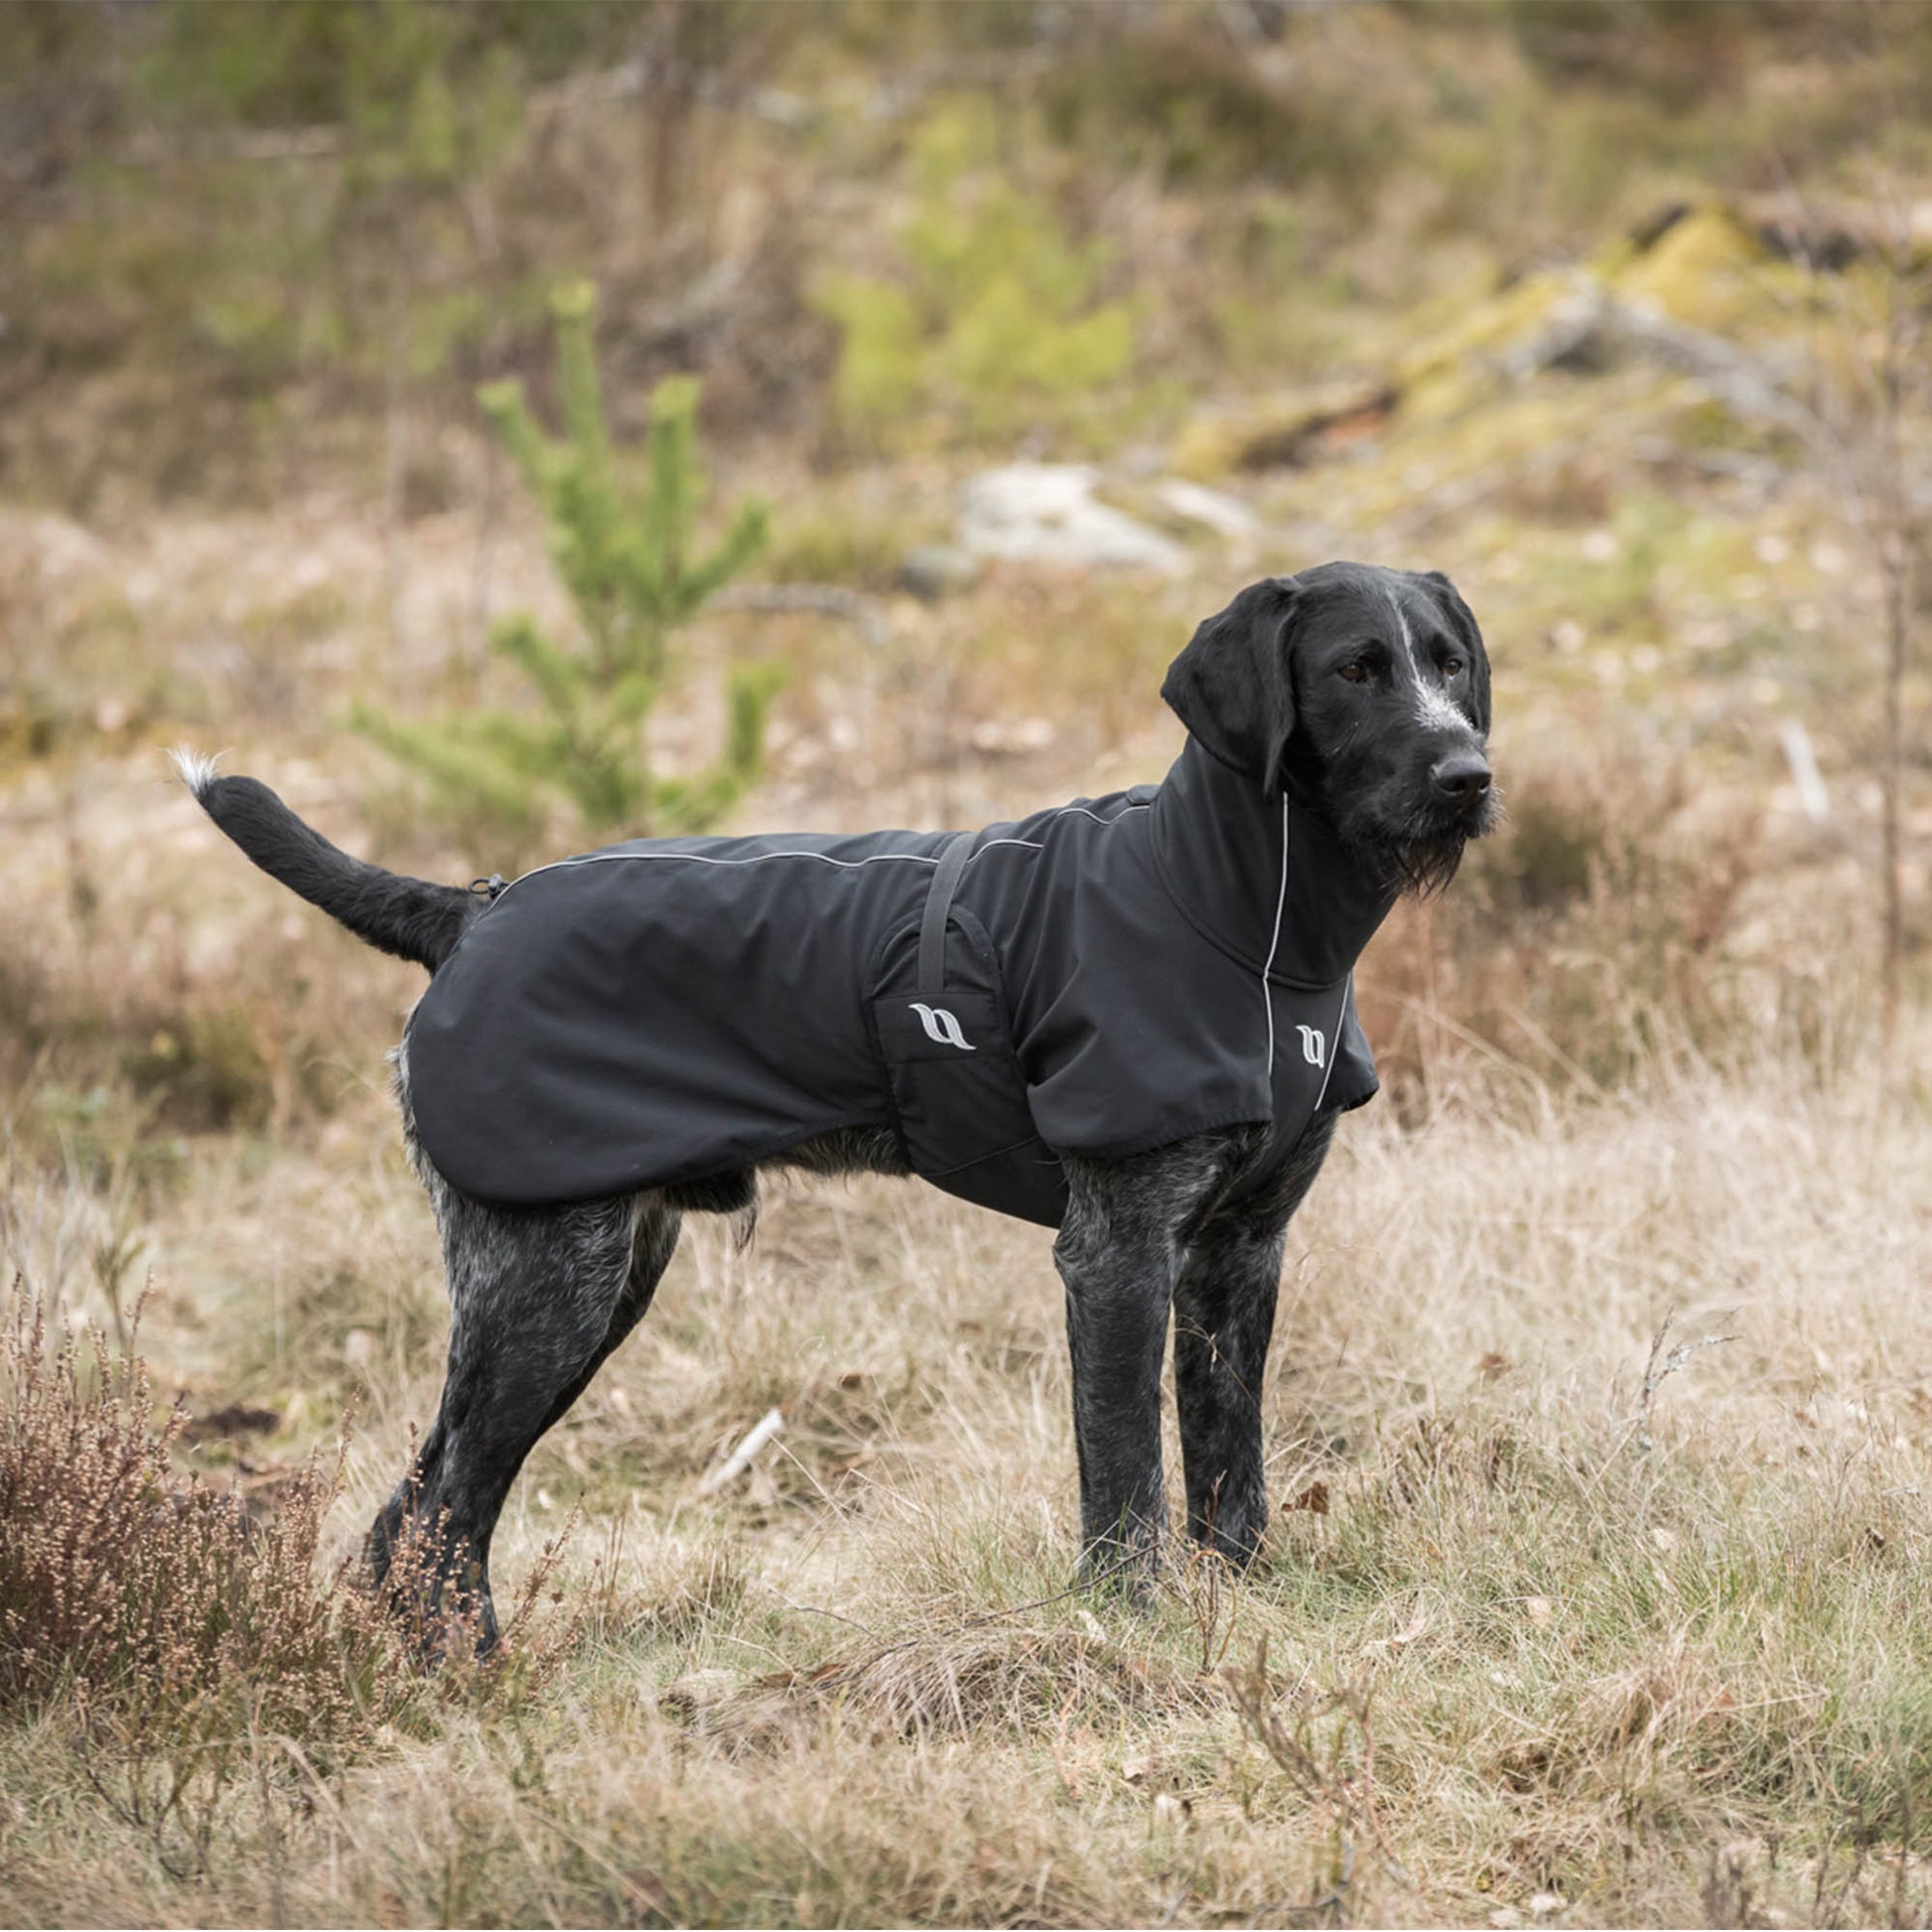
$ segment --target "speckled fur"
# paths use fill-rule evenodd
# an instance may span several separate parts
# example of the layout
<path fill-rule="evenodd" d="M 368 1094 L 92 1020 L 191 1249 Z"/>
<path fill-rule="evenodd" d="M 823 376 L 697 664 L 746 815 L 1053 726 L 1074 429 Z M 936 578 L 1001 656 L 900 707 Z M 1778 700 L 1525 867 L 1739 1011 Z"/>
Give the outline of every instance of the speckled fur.
<path fill-rule="evenodd" d="M 1063 1282 L 1072 1365 L 1084 1566 L 1107 1578 L 1155 1560 L 1167 1525 L 1158 1394 L 1172 1309 L 1189 1534 L 1239 1564 L 1255 1556 L 1267 1521 L 1259 1394 L 1272 1327 L 1286 1226 L 1325 1158 L 1335 1117 L 1318 1116 L 1275 1183 L 1233 1207 L 1224 1206 L 1266 1145 L 1264 1129 L 1208 1133 L 1125 1162 L 1066 1160 L 1070 1204 L 1053 1252 Z M 520 1464 L 642 1316 L 674 1251 L 684 1211 L 756 1214 L 757 1173 L 747 1171 L 698 1185 L 537 1210 L 481 1203 L 451 1186 L 427 1160 L 413 1130 L 405 1045 L 392 1057 L 407 1146 L 441 1230 L 453 1312 L 445 1392 L 417 1462 L 377 1519 L 369 1546 L 380 1581 L 409 1519 L 437 1541 L 430 1570 L 449 1608 L 480 1611 L 486 1639 L 496 1630 L 488 1584 L 489 1545 L 497 1515 Z M 771 1164 L 824 1174 L 910 1172 L 892 1134 L 853 1132 L 820 1137 Z"/>

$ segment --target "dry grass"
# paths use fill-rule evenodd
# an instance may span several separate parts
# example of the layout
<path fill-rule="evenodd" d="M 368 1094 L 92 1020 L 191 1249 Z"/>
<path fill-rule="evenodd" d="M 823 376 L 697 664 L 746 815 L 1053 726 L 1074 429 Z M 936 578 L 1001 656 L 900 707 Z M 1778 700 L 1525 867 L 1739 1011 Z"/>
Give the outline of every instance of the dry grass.
<path fill-rule="evenodd" d="M 143 1278 L 153 1384 L 195 1429 L 78 1364 L 38 1385 L 128 1450 L 120 1513 L 91 1574 L 168 1616 L 239 1602 L 260 1639 L 197 1636 L 117 1733 L 94 1681 L 149 1684 L 126 1648 L 84 1669 L 81 1644 L 0 1719 L 0 1863 L 21 1917 L 52 1922 L 1906 1922 L 1929 1910 L 1925 1460 L 1932 1439 L 1923 1032 L 1879 1074 L 1861 1008 L 1858 865 L 1763 806 L 1764 772 L 1657 754 L 1630 718 L 1587 730 L 1560 688 L 1517 658 L 1522 723 L 1504 729 L 1516 824 L 1442 905 L 1383 936 L 1364 993 L 1392 1103 L 1356 1116 L 1294 1238 L 1266 1406 L 1277 1528 L 1250 1579 L 1181 1564 L 1146 1613 L 1068 1593 L 1074 1479 L 1059 1297 L 1045 1235 L 890 1183 L 779 1187 L 748 1252 L 720 1228 L 695 1228 L 645 1325 L 532 1458 L 497 1538 L 498 1574 L 526 1587 L 580 1506 L 517 1676 L 449 1693 L 417 1675 L 342 1570 L 435 1405 L 444 1314 L 429 1217 L 396 1150 L 378 1055 L 415 981 L 266 895 L 136 747 L 33 764 L 9 794 L 25 921 L 8 955 L 43 1030 L 8 1068 L 0 1259 L 69 1330 L 128 1322 Z M 1210 587 L 1190 581 L 1137 616 L 1117 588 L 992 582 L 950 608 L 896 617 L 892 650 L 946 677 L 957 703 L 933 726 L 899 671 L 800 640 L 806 695 L 762 816 L 818 823 L 963 820 L 1158 770 L 1173 732 L 1054 700 L 1143 661 Z M 247 1107 L 198 1111 L 203 1054 L 143 1085 L 155 1015 L 246 1014 Z M 328 784 L 288 747 L 259 762 L 350 845 L 355 754 Z M 24 1406 L 9 1438 L 62 1508 L 100 1487 Z M 1056 733 L 1026 760 L 972 744 L 973 718 L 1038 711 Z M 699 1481 L 775 1405 L 786 1429 L 743 1479 L 701 1501 Z M 339 1503 L 305 1461 L 352 1414 Z M 397 821 L 386 838 L 425 871 L 462 874 Z M 1043 626 L 1082 640 L 1061 664 L 1036 649 Z M 1673 1346 L 1733 1334 L 1662 1375 Z M 20 1490 L 9 1523 L 50 1513 Z M 201 1579 L 177 1602 L 167 1562 Z"/>
<path fill-rule="evenodd" d="M 1501 744 L 1516 825 L 1440 906 L 1383 936 L 1364 992 L 1391 1103 L 1356 1116 L 1294 1238 L 1266 1406 L 1278 1521 L 1263 1565 L 1243 1583 L 1183 1564 L 1147 1613 L 1067 1594 L 1074 1489 L 1060 1299 L 1045 1235 L 888 1183 L 780 1187 L 749 1252 L 718 1228 L 695 1229 L 643 1328 L 534 1455 L 497 1538 L 498 1573 L 515 1589 L 581 1505 L 530 1674 L 450 1697 L 413 1674 L 341 1571 L 435 1405 L 444 1314 L 429 1217 L 396 1150 L 378 1057 L 416 977 L 325 931 L 224 851 L 139 744 L 32 763 L 7 793 L 18 882 L 7 966 L 39 1030 L 7 1066 L 0 1255 L 58 1319 L 125 1326 L 144 1277 L 154 1386 L 202 1427 L 175 1430 L 125 1392 L 111 1424 L 146 1494 L 200 1479 L 194 1508 L 116 1519 L 138 1546 L 114 1587 L 200 1564 L 202 1596 L 147 1589 L 152 1609 L 273 1599 L 255 1645 L 192 1642 L 174 1680 L 220 1694 L 151 1699 L 137 1735 L 104 1751 L 100 1696 L 76 1665 L 0 1717 L 0 1864 L 21 1917 L 52 1922 L 1904 1922 L 1929 1910 L 1925 1470 L 1932 1417 L 1923 1033 L 1880 1073 L 1862 1017 L 1857 808 L 1829 841 L 1764 808 L 1764 764 L 1660 755 L 1631 713 L 1596 722 L 1519 650 Z M 1139 612 L 1117 587 L 994 581 L 936 613 L 897 613 L 886 661 L 799 638 L 802 696 L 762 818 L 813 823 L 957 822 L 1158 771 L 1173 735 L 1119 693 L 1080 709 L 1217 589 L 1206 570 Z M 347 747 L 327 783 L 271 723 L 245 715 L 224 735 L 342 839 L 456 877 L 475 863 L 355 830 L 350 801 L 380 787 Z M 745 1478 L 703 1501 L 697 1484 L 774 1405 L 787 1426 Z M 973 744 L 974 719 L 1046 716 L 1052 742 L 1024 758 Z M 16 1437 L 55 1498 L 88 1490 L 47 1451 L 63 1440 L 19 1410 Z M 353 1414 L 338 1505 L 305 1466 Z M 264 1543 L 217 1497 L 294 1498 Z M 208 1108 L 207 1065 L 242 1069 L 245 1106 Z M 188 591 L 154 652 L 191 648 Z M 238 1035 L 194 1034 L 190 1016 L 243 1014 Z M 255 1434 L 213 1420 L 241 1405 L 278 1419 Z M 1659 1377 L 1672 1345 L 1734 1333 Z M 49 1374 L 82 1410 L 108 1383 Z M 935 724 L 912 667 L 953 693 Z"/>
<path fill-rule="evenodd" d="M 1072 1480 L 1056 1295 L 1042 1238 L 888 1183 L 788 1194 L 748 1256 L 713 1229 L 689 1244 L 645 1328 L 532 1463 L 498 1539 L 505 1577 L 526 1576 L 580 1494 L 589 1509 L 555 1583 L 577 1617 L 548 1684 L 493 1703 L 410 1696 L 408 1675 L 376 1674 L 410 1721 L 371 1703 L 348 1750 L 327 1703 L 274 1706 L 277 1667 L 256 1654 L 227 1670 L 250 1694 L 196 1719 L 220 1770 L 174 1790 L 168 1753 L 126 1753 L 103 1775 L 74 1687 L 47 1689 L 0 1727 L 0 1840 L 18 1911 L 51 1921 L 1218 1922 L 1311 1917 L 1397 1922 L 1912 1922 L 1932 1901 L 1918 1858 L 1932 1776 L 1925 1457 L 1932 1449 L 1924 1113 L 1774 1059 L 1742 1073 L 1661 1072 L 1642 1099 L 1445 1104 L 1423 1128 L 1362 1116 L 1296 1232 L 1267 1411 L 1281 1521 L 1253 1578 L 1181 1566 L 1147 1613 L 1066 1593 Z M 293 1606 L 341 1603 L 326 1552 L 346 1553 L 434 1396 L 431 1350 L 363 1358 L 378 1418 L 353 1444 L 346 1500 L 312 1564 L 317 1503 L 298 1504 L 295 1569 L 267 1563 Z M 755 1472 L 717 1500 L 694 1502 L 695 1478 L 772 1402 L 791 1424 Z M 328 1357 L 327 1301 L 283 1314 L 287 1352 Z M 1660 1378 L 1652 1338 L 1673 1313 L 1682 1338 L 1735 1334 Z M 289 1238 L 330 1246 L 330 1198 L 297 1184 Z M 405 1177 L 365 1177 L 373 1220 L 408 1209 Z M 166 1265 L 199 1202 L 165 1209 L 153 1237 Z M 114 1425 L 128 1441 L 140 1402 L 122 1386 Z M 165 1523 L 239 1522 L 215 1505 Z"/>

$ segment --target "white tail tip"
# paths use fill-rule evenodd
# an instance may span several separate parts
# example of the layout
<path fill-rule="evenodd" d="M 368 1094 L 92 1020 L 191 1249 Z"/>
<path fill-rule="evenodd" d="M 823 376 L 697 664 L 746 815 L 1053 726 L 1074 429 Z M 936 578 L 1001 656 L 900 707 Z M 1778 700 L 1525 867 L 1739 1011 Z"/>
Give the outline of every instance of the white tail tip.
<path fill-rule="evenodd" d="M 203 800 L 217 776 L 214 759 L 186 748 L 179 748 L 170 752 L 169 756 L 178 775 L 199 800 Z"/>

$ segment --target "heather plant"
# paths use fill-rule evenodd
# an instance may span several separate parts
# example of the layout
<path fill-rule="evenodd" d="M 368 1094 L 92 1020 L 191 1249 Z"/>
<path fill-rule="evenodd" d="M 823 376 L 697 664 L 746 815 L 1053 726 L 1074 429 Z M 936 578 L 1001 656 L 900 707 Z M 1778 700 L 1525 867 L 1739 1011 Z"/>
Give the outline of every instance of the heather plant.
<path fill-rule="evenodd" d="M 338 1492 L 340 1474 L 314 1459 L 288 1479 L 274 1513 L 257 1523 L 240 1500 L 178 1468 L 188 1415 L 179 1405 L 156 1422 L 154 1393 L 144 1361 L 95 1330 L 50 1342 L 41 1309 L 15 1284 L 0 1356 L 0 1702 L 31 1705 L 65 1688 L 137 1730 L 164 1719 L 177 1724 L 245 1683 L 259 1725 L 345 1739 L 393 1719 L 416 1697 L 388 1631 L 317 1567 L 323 1519 Z"/>
<path fill-rule="evenodd" d="M 271 1507 L 260 1510 L 182 1467 L 190 1416 L 180 1403 L 159 1417 L 149 1369 L 138 1351 L 138 1311 L 123 1345 L 92 1329 L 50 1338 L 43 1306 L 16 1281 L 0 1304 L 0 1709 L 27 1710 L 63 1697 L 76 1700 L 99 1735 L 125 1749 L 265 1732 L 293 1737 L 325 1761 L 372 1746 L 386 1725 L 420 1730 L 450 1697 L 478 1683 L 473 1631 L 457 1618 L 428 1631 L 361 1587 L 354 1563 L 328 1564 L 320 1555 L 326 1519 L 341 1493 L 343 1457 L 313 1456 L 276 1484 Z M 518 1643 L 517 1684 L 542 1677 L 556 1645 Z M 540 1563 L 513 1621 L 520 1638 L 549 1570 Z M 409 1598 L 421 1567 L 407 1551 L 393 1593 Z M 445 1668 L 434 1676 L 421 1667 L 430 1640 Z"/>
<path fill-rule="evenodd" d="M 739 665 L 727 676 L 725 743 L 712 764 L 693 775 L 659 775 L 650 768 L 644 731 L 655 705 L 682 668 L 676 634 L 711 597 L 744 568 L 766 540 L 766 511 L 756 500 L 742 503 L 718 544 L 704 551 L 697 540 L 696 381 L 668 378 L 653 393 L 645 475 L 641 487 L 630 487 L 611 446 L 592 345 L 595 290 L 580 282 L 553 298 L 564 437 L 546 435 L 516 380 L 485 385 L 480 400 L 549 522 L 553 561 L 576 609 L 580 638 L 554 637 L 523 614 L 496 626 L 491 646 L 525 677 L 536 702 L 519 710 L 486 710 L 421 727 L 358 706 L 356 725 L 422 776 L 447 814 L 473 827 L 482 816 L 513 835 L 530 831 L 553 801 L 566 802 L 589 833 L 669 834 L 706 831 L 728 812 L 761 769 L 766 723 L 780 677 L 770 664 Z"/>

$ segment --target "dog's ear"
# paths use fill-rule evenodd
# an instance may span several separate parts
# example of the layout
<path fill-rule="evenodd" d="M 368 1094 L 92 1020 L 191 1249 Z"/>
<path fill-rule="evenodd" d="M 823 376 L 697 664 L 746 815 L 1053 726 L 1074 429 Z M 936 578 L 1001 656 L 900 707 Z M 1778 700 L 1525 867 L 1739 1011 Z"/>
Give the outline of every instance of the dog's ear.
<path fill-rule="evenodd" d="M 1486 738 L 1491 726 L 1491 684 L 1490 667 L 1481 633 L 1472 612 L 1445 573 L 1432 571 L 1420 574 L 1424 581 L 1435 587 L 1450 621 L 1451 627 L 1467 653 L 1471 677 L 1471 690 L 1475 708 L 1477 729 Z"/>
<path fill-rule="evenodd" d="M 1202 621 L 1169 670 L 1161 695 L 1204 749 L 1224 764 L 1271 790 L 1281 781 L 1283 756 L 1295 723 L 1295 700 L 1290 665 L 1290 637 L 1304 592 L 1294 577 L 1268 579 L 1242 590 L 1225 610 Z"/>

